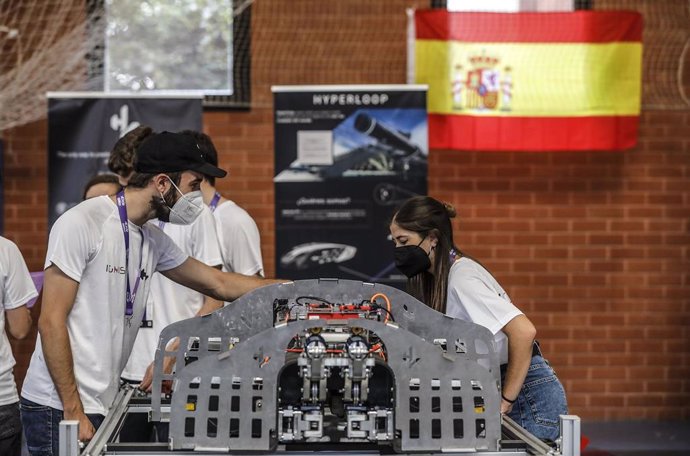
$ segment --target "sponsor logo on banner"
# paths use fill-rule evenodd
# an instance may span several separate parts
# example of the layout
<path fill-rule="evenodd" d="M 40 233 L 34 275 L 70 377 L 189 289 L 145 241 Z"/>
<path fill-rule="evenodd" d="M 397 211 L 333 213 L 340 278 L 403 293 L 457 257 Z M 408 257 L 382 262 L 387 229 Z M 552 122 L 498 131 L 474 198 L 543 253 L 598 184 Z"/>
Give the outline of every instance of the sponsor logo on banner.
<path fill-rule="evenodd" d="M 113 114 L 110 118 L 110 126 L 112 130 L 117 131 L 120 138 L 140 125 L 138 121 L 129 122 L 129 109 L 128 105 L 124 104 L 119 108 L 119 113 Z"/>
<path fill-rule="evenodd" d="M 48 101 L 48 189 L 49 226 L 53 224 L 60 215 L 82 201 L 84 185 L 95 175 L 108 172 L 107 161 L 114 144 L 126 134 L 141 125 L 148 125 L 155 131 L 177 131 L 186 129 L 201 130 L 202 99 L 197 96 L 174 98 L 158 98 L 141 94 L 134 97 L 115 98 L 96 92 L 86 92 L 82 95 L 58 92 L 50 95 Z"/>

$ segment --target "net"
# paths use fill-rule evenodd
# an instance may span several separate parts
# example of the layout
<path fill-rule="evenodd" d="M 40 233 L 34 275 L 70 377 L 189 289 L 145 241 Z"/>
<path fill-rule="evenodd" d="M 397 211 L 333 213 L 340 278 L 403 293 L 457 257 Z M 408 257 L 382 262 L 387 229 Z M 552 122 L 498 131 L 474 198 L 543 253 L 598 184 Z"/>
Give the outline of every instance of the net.
<path fill-rule="evenodd" d="M 96 33 L 102 28 L 102 15 L 88 15 L 82 0 L 40 0 L 16 1 L 0 2 L 0 96 L 0 131 L 36 120 L 46 115 L 45 91 L 54 90 L 82 90 L 87 88 L 87 56 L 90 50 L 90 42 L 84 38 L 90 29 Z"/>
<path fill-rule="evenodd" d="M 668 0 L 660 1 L 638 0 L 595 0 L 594 7 L 598 10 L 628 10 L 641 12 L 644 20 L 643 37 L 643 82 L 642 107 L 647 109 L 674 110 L 680 109 L 685 110 L 690 109 L 690 0 Z"/>
<path fill-rule="evenodd" d="M 324 82 L 315 78 L 309 69 L 333 68 L 342 78 L 349 77 L 351 83 L 359 83 L 363 77 L 367 83 L 404 81 L 404 73 L 392 79 L 386 65 L 362 61 L 351 62 L 352 51 L 374 46 L 393 46 L 389 43 L 373 42 L 366 23 L 354 23 L 352 18 L 365 17 L 369 9 L 373 15 L 383 10 L 392 14 L 404 14 L 404 6 L 417 7 L 431 5 L 433 1 L 383 2 L 325 2 L 318 0 L 273 1 L 269 0 L 232 0 L 232 41 L 234 92 L 232 96 L 213 95 L 206 98 L 205 106 L 270 107 L 270 91 L 263 92 L 270 84 L 312 84 Z M 45 92 L 52 91 L 103 90 L 105 78 L 104 52 L 108 0 L 8 0 L 0 4 L 0 131 L 40 119 L 46 116 Z M 643 109 L 690 109 L 690 0 L 596 0 L 585 4 L 599 10 L 636 10 L 644 15 Z M 136 5 L 191 3 L 196 0 L 151 0 L 147 2 L 130 2 Z M 290 55 L 275 55 L 273 44 L 284 44 L 285 40 L 292 41 Z M 300 79 L 288 80 L 283 71 L 286 65 L 292 68 L 303 67 Z M 250 98 L 250 80 L 258 83 L 262 91 Z M 404 53 L 404 44 L 390 48 Z M 379 42 L 385 36 L 378 30 Z M 200 6 L 210 0 L 198 0 Z M 391 39 L 403 36 L 396 32 Z M 210 34 L 208 40 L 216 39 Z"/>
<path fill-rule="evenodd" d="M 46 91 L 130 91 L 161 90 L 166 93 L 208 88 L 209 95 L 205 101 L 208 106 L 248 106 L 249 82 L 248 37 L 251 0 L 153 0 L 146 2 L 135 0 L 13 0 L 0 3 L 0 131 L 41 119 L 46 116 Z M 130 24 L 121 22 L 122 16 L 129 14 Z M 198 39 L 190 44 L 189 35 Z M 110 45 L 110 55 L 106 57 L 106 48 Z M 178 87 L 179 80 L 188 86 Z M 146 46 L 147 41 L 158 46 Z"/>

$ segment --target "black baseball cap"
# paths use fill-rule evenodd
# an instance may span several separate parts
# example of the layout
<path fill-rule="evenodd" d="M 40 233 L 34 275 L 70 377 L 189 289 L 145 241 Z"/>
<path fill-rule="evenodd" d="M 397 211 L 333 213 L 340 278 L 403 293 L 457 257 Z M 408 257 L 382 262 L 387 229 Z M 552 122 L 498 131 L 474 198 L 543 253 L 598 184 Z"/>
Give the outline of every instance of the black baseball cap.
<path fill-rule="evenodd" d="M 153 133 L 140 144 L 136 153 L 135 172 L 152 174 L 169 172 L 196 171 L 205 175 L 220 178 L 225 177 L 227 172 L 211 164 L 193 137 L 189 135 L 165 131 L 160 133 Z"/>

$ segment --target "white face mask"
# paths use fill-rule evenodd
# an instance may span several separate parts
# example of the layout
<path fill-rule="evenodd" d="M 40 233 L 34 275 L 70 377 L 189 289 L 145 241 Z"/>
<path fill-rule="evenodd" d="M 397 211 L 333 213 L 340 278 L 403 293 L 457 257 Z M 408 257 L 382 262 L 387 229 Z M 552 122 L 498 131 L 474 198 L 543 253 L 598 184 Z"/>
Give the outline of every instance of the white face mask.
<path fill-rule="evenodd" d="M 172 208 L 170 208 L 169 223 L 180 225 L 188 225 L 194 222 L 199 216 L 203 210 L 204 202 L 203 204 L 202 192 L 199 190 L 183 194 L 177 186 L 169 179 L 172 184 L 181 196 L 174 204 Z M 164 200 L 162 193 L 161 196 Z"/>

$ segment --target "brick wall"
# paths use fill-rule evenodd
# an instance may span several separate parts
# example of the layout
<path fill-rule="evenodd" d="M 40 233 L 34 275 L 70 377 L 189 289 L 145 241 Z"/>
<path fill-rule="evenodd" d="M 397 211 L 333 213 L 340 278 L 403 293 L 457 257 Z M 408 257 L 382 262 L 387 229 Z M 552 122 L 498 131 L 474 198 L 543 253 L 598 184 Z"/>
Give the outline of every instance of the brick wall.
<path fill-rule="evenodd" d="M 458 210 L 455 239 L 464 250 L 481 259 L 496 275 L 516 302 L 536 324 L 544 349 L 566 387 L 572 412 L 588 419 L 690 419 L 690 111 L 647 111 L 642 114 L 639 147 L 623 153 L 475 153 L 435 150 L 430 152 L 429 194 L 454 204 Z M 267 274 L 275 271 L 273 205 L 273 135 L 270 84 L 405 83 L 405 7 L 416 4 L 406 0 L 321 2 L 292 0 L 288 11 L 280 1 L 259 0 L 253 5 L 252 112 L 205 112 L 204 127 L 219 148 L 221 164 L 232 172 L 229 178 L 219 181 L 220 189 L 249 211 L 259 225 Z M 5 235 L 19 244 L 32 271 L 41 268 L 46 246 L 46 125 L 43 121 L 5 132 L 6 149 L 5 190 Z M 21 382 L 34 342 L 13 343 L 18 356 L 17 376 Z"/>

